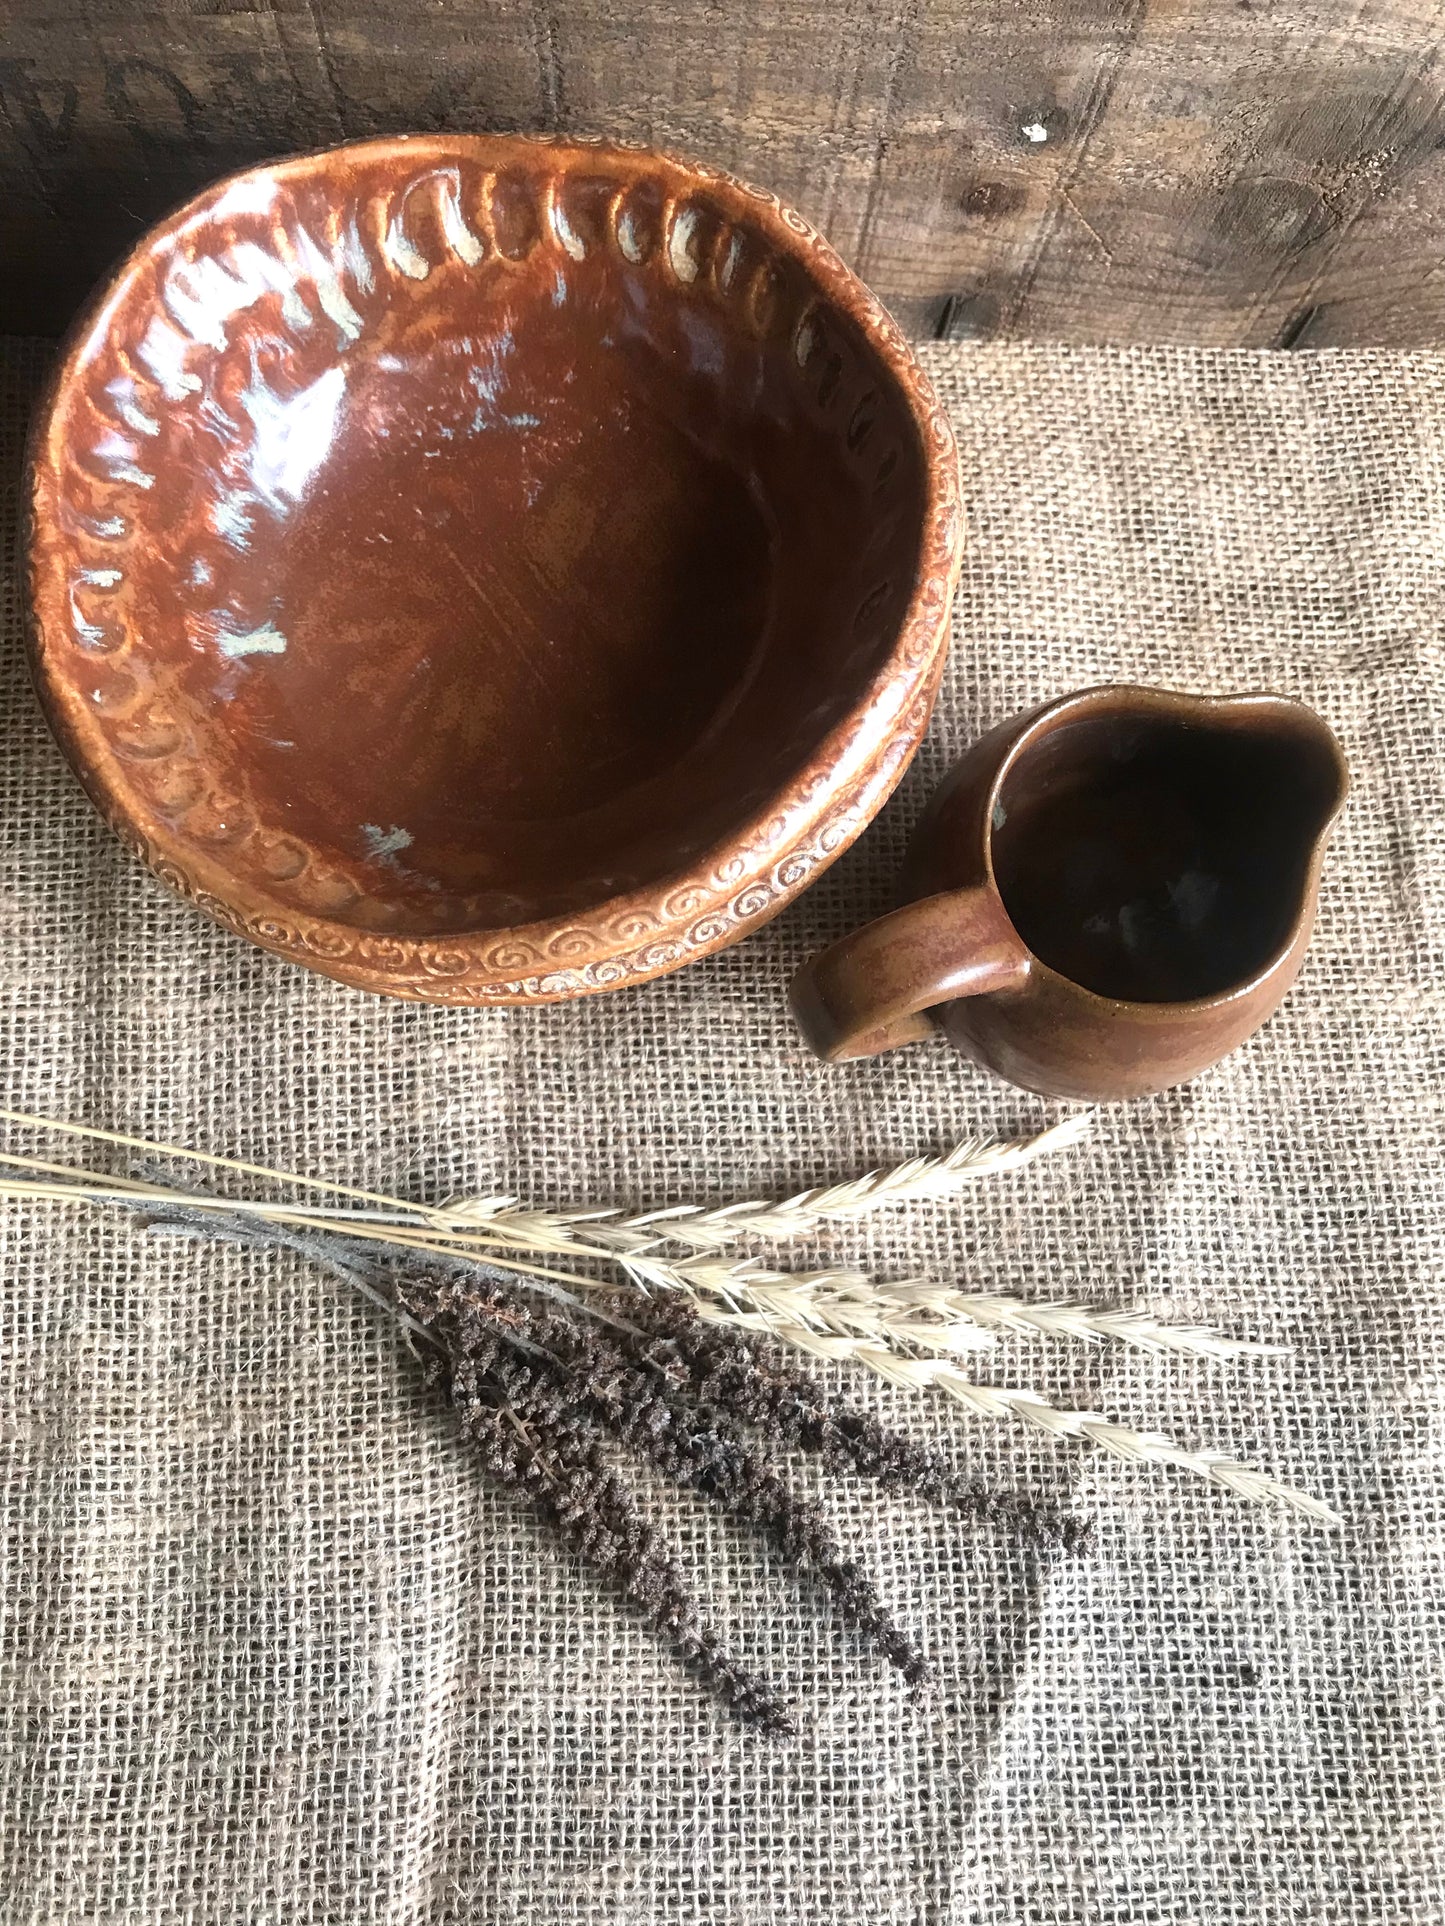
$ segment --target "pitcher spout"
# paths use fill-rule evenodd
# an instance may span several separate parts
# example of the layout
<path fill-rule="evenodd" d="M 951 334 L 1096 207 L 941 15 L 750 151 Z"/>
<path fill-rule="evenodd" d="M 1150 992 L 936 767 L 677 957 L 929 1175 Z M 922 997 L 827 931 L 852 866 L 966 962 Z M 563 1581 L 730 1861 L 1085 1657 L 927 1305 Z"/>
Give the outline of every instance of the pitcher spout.
<path fill-rule="evenodd" d="M 1218 758 L 1215 768 L 1223 842 L 1233 845 L 1232 878 L 1241 932 L 1252 928 L 1256 970 L 1265 970 L 1301 952 L 1313 926 L 1325 848 L 1348 795 L 1351 780 L 1341 745 L 1330 726 L 1303 702 L 1277 695 L 1252 694 L 1230 697 L 1178 697 L 1176 714 L 1216 741 Z"/>
<path fill-rule="evenodd" d="M 1317 890 L 1320 857 L 1347 798 L 1351 780 L 1342 748 L 1331 727 L 1306 704 L 1285 696 L 1250 696 L 1216 699 L 1209 705 L 1217 711 L 1234 712 L 1231 718 L 1255 737 L 1261 751 L 1257 765 L 1258 805 L 1263 815 L 1258 826 L 1263 839 L 1277 838 L 1280 857 L 1292 856 L 1301 867 L 1298 881 L 1302 895 Z"/>

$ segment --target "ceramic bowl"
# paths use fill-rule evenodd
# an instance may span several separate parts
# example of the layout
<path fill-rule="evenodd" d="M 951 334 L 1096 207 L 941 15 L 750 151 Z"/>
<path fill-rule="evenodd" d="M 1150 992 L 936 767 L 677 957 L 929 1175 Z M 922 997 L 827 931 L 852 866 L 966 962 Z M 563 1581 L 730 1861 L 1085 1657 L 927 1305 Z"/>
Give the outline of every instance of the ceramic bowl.
<path fill-rule="evenodd" d="M 731 942 L 774 913 L 861 832 L 896 783 L 926 724 L 944 653 L 961 532 L 955 445 L 945 418 L 893 322 L 809 225 L 767 193 L 652 152 L 498 136 L 375 140 L 257 168 L 212 187 L 143 240 L 73 332 L 35 429 L 30 480 L 32 647 L 37 686 L 59 740 L 108 821 L 157 873 L 230 928 L 295 961 L 378 992 L 462 1004 L 560 998 L 661 973 Z"/>

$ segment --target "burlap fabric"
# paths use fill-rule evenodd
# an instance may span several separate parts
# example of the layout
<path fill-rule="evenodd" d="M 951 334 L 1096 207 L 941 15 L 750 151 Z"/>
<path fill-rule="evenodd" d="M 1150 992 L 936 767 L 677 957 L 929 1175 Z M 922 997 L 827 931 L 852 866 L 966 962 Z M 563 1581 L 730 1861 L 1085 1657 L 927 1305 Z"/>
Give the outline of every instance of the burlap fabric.
<path fill-rule="evenodd" d="M 285 967 L 211 927 L 138 869 L 93 818 L 40 724 L 20 667 L 16 580 L 5 578 L 0 1085 L 6 1102 L 431 1197 L 478 1185 L 563 1202 L 770 1194 L 1051 1114 L 934 1046 L 844 1070 L 809 1062 L 784 1014 L 784 978 L 818 942 L 884 906 L 907 828 L 949 757 L 986 726 L 1047 695 L 1112 676 L 1211 690 L 1278 687 L 1317 704 L 1343 736 L 1357 779 L 1304 978 L 1279 1018 L 1228 1065 L 1163 1098 L 1103 1114 L 1089 1146 L 947 1210 L 900 1213 L 843 1243 L 863 1259 L 1014 1292 L 1136 1304 L 1293 1344 L 1293 1359 L 1224 1366 L 1011 1342 L 987 1368 L 1004 1381 L 1239 1453 L 1330 1498 L 1350 1522 L 1331 1536 L 1165 1472 L 1138 1471 L 882 1391 L 860 1393 L 996 1479 L 1066 1492 L 1100 1520 L 1096 1555 L 1046 1569 L 932 1508 L 848 1482 L 822 1486 L 831 1515 L 936 1661 L 938 1684 L 918 1701 L 761 1548 L 696 1503 L 659 1491 L 656 1512 L 743 1654 L 796 1695 L 800 1736 L 773 1744 L 742 1734 L 476 1464 L 381 1314 L 291 1258 L 175 1244 L 107 1218 L 9 1206 L 3 1224 L 3 1567 L 0 1571 L 0 1919 L 20 1922 L 656 1923 L 1415 1922 L 1445 1918 L 1445 1198 L 1441 1198 L 1442 945 L 1445 941 L 1445 359 L 973 347 L 931 356 L 961 435 L 974 528 L 947 685 L 924 753 L 875 832 L 777 923 L 730 953 L 638 991 L 544 1011 L 448 1012 L 381 1002 Z M 4 359 L 3 471 L 11 519 L 25 403 L 43 357 L 19 344 Z"/>

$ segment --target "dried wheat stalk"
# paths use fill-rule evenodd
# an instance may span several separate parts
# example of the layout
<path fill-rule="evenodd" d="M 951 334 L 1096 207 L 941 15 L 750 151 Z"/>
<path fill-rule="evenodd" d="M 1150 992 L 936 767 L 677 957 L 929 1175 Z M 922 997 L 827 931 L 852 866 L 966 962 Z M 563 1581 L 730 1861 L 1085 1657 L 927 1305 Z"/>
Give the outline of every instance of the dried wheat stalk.
<path fill-rule="evenodd" d="M 1034 1304 L 1002 1294 L 957 1292 L 924 1279 L 878 1285 L 860 1272 L 782 1273 L 750 1260 L 727 1264 L 714 1260 L 675 1262 L 639 1254 L 624 1260 L 622 1267 L 644 1284 L 681 1291 L 706 1303 L 711 1319 L 782 1336 L 791 1326 L 936 1351 L 961 1352 L 992 1348 L 1001 1333 L 1099 1342 L 1108 1339 L 1149 1351 L 1219 1358 L 1288 1355 L 1288 1348 L 1229 1338 L 1203 1326 L 1169 1325 L 1140 1310 L 1113 1310 L 1066 1301 Z"/>
<path fill-rule="evenodd" d="M 1097 1342 L 1108 1339 L 1147 1351 L 1222 1359 L 1249 1356 L 1287 1356 L 1289 1347 L 1227 1337 L 1205 1326 L 1169 1324 L 1136 1309 L 1116 1310 L 1068 1301 L 1032 1303 L 1002 1294 L 954 1292 L 926 1283 L 891 1287 L 905 1301 L 949 1319 L 970 1319 L 994 1332 Z"/>
<path fill-rule="evenodd" d="M 1321 1501 L 1216 1452 L 1190 1452 L 1157 1433 L 1140 1433 L 1095 1413 L 1057 1409 L 1032 1391 L 977 1385 L 940 1356 L 911 1357 L 910 1349 L 952 1354 L 986 1345 L 993 1334 L 968 1321 L 983 1314 L 1003 1329 L 1018 1328 L 1081 1338 L 1113 1337 L 1149 1349 L 1220 1357 L 1245 1352 L 1279 1356 L 1284 1349 L 1227 1340 L 1201 1327 L 1168 1327 L 1142 1313 L 1110 1313 L 1079 1306 L 1027 1306 L 1012 1298 L 967 1297 L 923 1284 L 881 1293 L 859 1274 L 824 1272 L 794 1277 L 737 1266 L 690 1264 L 669 1267 L 633 1260 L 631 1265 L 658 1283 L 670 1276 L 685 1290 L 702 1319 L 775 1339 L 821 1362 L 858 1364 L 895 1385 L 909 1389 L 939 1388 L 975 1415 L 1013 1416 L 1053 1436 L 1083 1439 L 1122 1459 L 1178 1465 L 1255 1501 L 1273 1501 L 1325 1524 L 1340 1525 L 1343 1520 Z M 943 1313 L 935 1320 L 909 1316 L 910 1302 L 931 1303 Z"/>
<path fill-rule="evenodd" d="M 712 1210 L 690 1205 L 625 1216 L 614 1209 L 530 1210 L 508 1196 L 476 1196 L 434 1209 L 377 1193 L 90 1127 L 0 1109 L 0 1119 L 161 1154 L 346 1198 L 345 1205 L 206 1198 L 166 1186 L 6 1153 L 0 1161 L 35 1175 L 0 1179 L 0 1193 L 75 1202 L 176 1205 L 240 1212 L 272 1225 L 330 1233 L 430 1255 L 477 1258 L 520 1276 L 572 1288 L 615 1288 L 616 1282 L 540 1265 L 538 1256 L 597 1261 L 620 1268 L 635 1287 L 678 1293 L 708 1322 L 776 1340 L 816 1360 L 854 1362 L 900 1387 L 939 1387 L 972 1413 L 1014 1416 L 1056 1437 L 1082 1438 L 1122 1458 L 1179 1465 L 1249 1498 L 1275 1501 L 1323 1522 L 1340 1522 L 1321 1502 L 1214 1452 L 1189 1452 L 1156 1434 L 1134 1432 L 1094 1413 L 1057 1410 L 1029 1391 L 978 1386 L 960 1374 L 948 1358 L 990 1346 L 998 1334 L 1122 1342 L 1151 1350 L 1220 1358 L 1276 1351 L 1192 1326 L 1170 1326 L 1138 1310 L 1113 1311 L 1074 1303 L 1034 1304 L 1002 1295 L 959 1292 L 923 1279 L 883 1286 L 853 1271 L 780 1272 L 752 1259 L 728 1262 L 712 1254 L 742 1235 L 787 1239 L 892 1202 L 955 1195 L 983 1175 L 1019 1168 L 1037 1156 L 1078 1140 L 1089 1123 L 1080 1115 L 1035 1136 L 994 1144 L 968 1143 L 943 1157 L 914 1159 L 889 1171 L 805 1192 L 779 1203 L 745 1202 Z M 670 1259 L 658 1247 L 670 1242 L 690 1248 L 694 1255 Z"/>
<path fill-rule="evenodd" d="M 1214 1451 L 1188 1451 L 1159 1433 L 1144 1433 L 1120 1425 L 1098 1413 L 1054 1407 L 1032 1390 L 978 1385 L 942 1360 L 905 1358 L 890 1350 L 820 1333 L 791 1332 L 787 1340 L 804 1353 L 826 1362 L 846 1361 L 860 1364 L 888 1382 L 911 1390 L 940 1389 L 974 1415 L 1017 1418 L 1054 1438 L 1080 1438 L 1125 1461 L 1173 1465 L 1215 1482 L 1250 1500 L 1276 1503 L 1324 1524 L 1340 1527 L 1345 1521 L 1320 1500 Z"/>
<path fill-rule="evenodd" d="M 453 1199 L 432 1217 L 438 1228 L 479 1228 L 541 1240 L 532 1246 L 560 1251 L 576 1246 L 579 1229 L 586 1240 L 626 1253 L 654 1249 L 659 1242 L 683 1243 L 697 1250 L 719 1250 L 746 1236 L 782 1241 L 816 1232 L 828 1222 L 858 1217 L 880 1206 L 911 1201 L 935 1201 L 958 1194 L 983 1177 L 1021 1169 L 1041 1155 L 1078 1143 L 1090 1127 L 1089 1113 L 1079 1113 L 1037 1134 L 1003 1141 L 970 1140 L 942 1156 L 913 1158 L 895 1167 L 830 1186 L 812 1188 L 781 1202 L 745 1200 L 714 1208 L 685 1203 L 627 1216 L 608 1210 L 586 1209 L 548 1213 L 520 1210 L 509 1196 Z"/>
<path fill-rule="evenodd" d="M 714 1321 L 733 1324 L 738 1329 L 784 1336 L 794 1328 L 829 1333 L 863 1342 L 956 1353 L 987 1348 L 995 1342 L 994 1335 L 971 1320 L 915 1314 L 901 1299 L 877 1288 L 864 1274 L 848 1271 L 778 1272 L 751 1261 L 734 1264 L 698 1259 L 674 1265 L 637 1256 L 623 1266 L 641 1284 L 679 1291 Z"/>

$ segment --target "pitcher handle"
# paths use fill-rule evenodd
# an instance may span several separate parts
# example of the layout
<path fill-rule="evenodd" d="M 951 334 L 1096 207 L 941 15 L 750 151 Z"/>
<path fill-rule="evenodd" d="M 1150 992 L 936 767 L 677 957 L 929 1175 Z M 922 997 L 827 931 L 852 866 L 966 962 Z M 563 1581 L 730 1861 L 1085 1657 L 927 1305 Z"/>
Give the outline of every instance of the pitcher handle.
<path fill-rule="evenodd" d="M 957 998 L 1020 989 L 1028 978 L 1032 958 L 1008 919 L 995 889 L 979 886 L 929 896 L 903 906 L 838 941 L 806 964 L 790 985 L 790 1003 L 809 1048 L 828 1062 L 871 1056 L 927 1037 L 933 1029 L 926 1011 Z"/>

